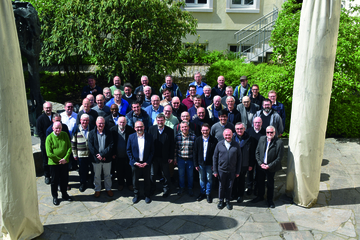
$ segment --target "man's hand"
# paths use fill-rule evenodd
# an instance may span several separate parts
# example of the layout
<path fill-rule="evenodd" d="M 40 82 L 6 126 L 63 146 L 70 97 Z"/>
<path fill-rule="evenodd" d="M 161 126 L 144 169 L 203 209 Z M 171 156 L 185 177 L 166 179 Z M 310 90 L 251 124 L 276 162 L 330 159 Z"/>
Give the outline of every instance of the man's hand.
<path fill-rule="evenodd" d="M 98 155 L 97 153 L 96 158 L 101 161 L 102 159 L 101 155 L 99 153 Z"/>
<path fill-rule="evenodd" d="M 218 177 L 218 174 L 216 173 L 212 174 L 216 177 Z"/>
<path fill-rule="evenodd" d="M 252 171 L 253 167 L 249 166 L 248 171 Z"/>
<path fill-rule="evenodd" d="M 79 158 L 78 157 L 74 157 L 74 160 L 78 161 Z"/>
<path fill-rule="evenodd" d="M 197 169 L 195 170 L 199 171 L 200 167 L 198 166 L 194 168 Z"/>
<path fill-rule="evenodd" d="M 266 170 L 267 169 L 270 167 L 266 164 L 261 164 L 261 168 Z"/>
<path fill-rule="evenodd" d="M 240 177 L 239 176 L 239 174 L 236 174 L 236 178 Z"/>
<path fill-rule="evenodd" d="M 61 159 L 60 161 L 59 159 L 59 164 L 66 164 L 67 163 L 65 159 Z"/>
<path fill-rule="evenodd" d="M 173 162 L 173 159 L 168 159 L 168 162 L 169 164 Z"/>
<path fill-rule="evenodd" d="M 176 166 L 177 165 L 177 161 L 175 159 L 174 161 L 174 165 Z"/>

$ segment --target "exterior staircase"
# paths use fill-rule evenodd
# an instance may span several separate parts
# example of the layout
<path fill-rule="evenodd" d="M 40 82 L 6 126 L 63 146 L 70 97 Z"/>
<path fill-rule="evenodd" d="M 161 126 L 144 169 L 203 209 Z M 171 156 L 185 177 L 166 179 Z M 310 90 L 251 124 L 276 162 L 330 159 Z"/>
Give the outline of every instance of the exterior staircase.
<path fill-rule="evenodd" d="M 257 63 L 264 62 L 268 61 L 273 49 L 270 47 L 269 42 L 272 30 L 273 30 L 279 12 L 278 8 L 274 5 L 274 10 L 271 12 L 258 19 L 244 28 L 240 30 L 234 34 L 237 41 L 239 51 L 238 53 L 238 57 L 244 57 L 246 63 L 252 62 Z"/>

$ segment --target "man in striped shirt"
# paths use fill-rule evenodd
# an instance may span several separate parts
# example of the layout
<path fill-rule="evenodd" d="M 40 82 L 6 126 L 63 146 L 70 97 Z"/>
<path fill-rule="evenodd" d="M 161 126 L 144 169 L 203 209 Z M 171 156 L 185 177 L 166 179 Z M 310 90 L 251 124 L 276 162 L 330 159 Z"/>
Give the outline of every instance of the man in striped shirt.
<path fill-rule="evenodd" d="M 193 197 L 193 171 L 194 167 L 193 158 L 193 149 L 196 136 L 192 133 L 189 133 L 189 127 L 188 122 L 183 121 L 180 125 L 181 132 L 178 133 L 175 138 L 175 155 L 174 157 L 175 165 L 178 164 L 179 180 L 179 184 L 180 187 L 177 195 L 181 195 L 184 191 L 185 185 L 185 170 L 187 175 L 188 189 L 188 194 Z"/>

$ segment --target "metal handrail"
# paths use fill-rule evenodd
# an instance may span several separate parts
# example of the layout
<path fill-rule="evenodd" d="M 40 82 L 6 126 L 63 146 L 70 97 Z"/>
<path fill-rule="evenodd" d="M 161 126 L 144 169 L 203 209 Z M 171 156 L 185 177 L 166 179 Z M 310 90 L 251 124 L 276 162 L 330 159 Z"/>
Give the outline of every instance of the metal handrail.
<path fill-rule="evenodd" d="M 278 11 L 278 9 L 275 5 L 275 9 L 271 12 L 270 12 L 267 14 L 258 19 L 251 23 L 247 26 L 236 32 L 233 34 L 235 35 L 241 32 L 241 31 L 245 31 L 246 28 L 251 28 L 254 24 L 255 26 L 256 22 L 260 21 L 265 18 L 272 14 L 276 11 Z"/>
<path fill-rule="evenodd" d="M 264 29 L 270 25 L 273 26 L 273 23 L 276 21 L 273 21 L 267 24 L 261 28 L 257 30 L 249 35 L 238 41 L 236 42 L 238 43 L 242 42 L 246 40 L 248 39 L 246 38 L 248 38 L 263 31 Z"/>

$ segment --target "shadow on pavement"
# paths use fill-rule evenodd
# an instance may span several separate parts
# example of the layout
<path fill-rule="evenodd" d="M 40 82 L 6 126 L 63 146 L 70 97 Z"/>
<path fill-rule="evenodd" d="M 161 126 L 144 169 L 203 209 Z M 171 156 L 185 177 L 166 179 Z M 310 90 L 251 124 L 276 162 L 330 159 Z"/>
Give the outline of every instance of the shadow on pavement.
<path fill-rule="evenodd" d="M 205 215 L 187 215 L 187 219 L 192 219 L 188 221 L 183 220 L 181 215 L 177 215 L 173 216 L 162 216 L 139 218 L 130 218 L 107 220 L 100 220 L 84 222 L 77 222 L 48 225 L 44 225 L 44 233 L 36 239 L 91 239 L 111 239 L 126 238 L 159 237 L 171 235 L 197 234 L 205 232 L 211 232 L 224 230 L 233 228 L 239 225 L 238 224 L 237 220 L 229 217 Z"/>

